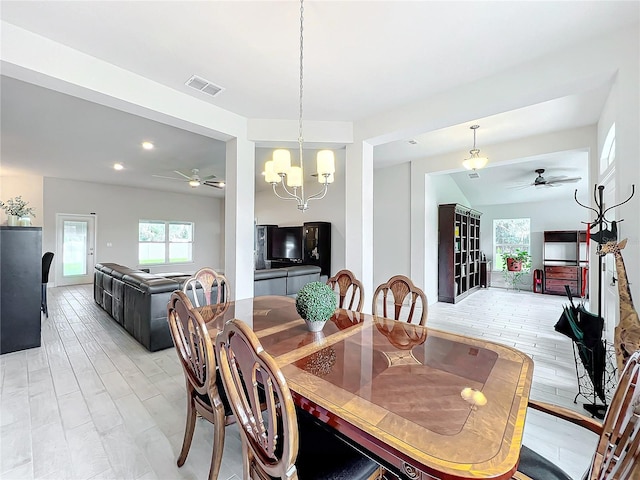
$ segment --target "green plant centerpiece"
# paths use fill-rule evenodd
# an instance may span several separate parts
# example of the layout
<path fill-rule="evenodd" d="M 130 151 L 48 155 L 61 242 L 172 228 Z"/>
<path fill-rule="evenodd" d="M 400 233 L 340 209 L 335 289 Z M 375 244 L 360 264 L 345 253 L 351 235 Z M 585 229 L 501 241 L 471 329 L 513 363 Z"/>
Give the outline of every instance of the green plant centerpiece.
<path fill-rule="evenodd" d="M 35 217 L 34 211 L 32 207 L 28 207 L 28 202 L 22 199 L 22 196 L 18 196 L 5 201 L 7 202 L 0 201 L 0 206 L 5 212 L 8 217 L 8 225 L 13 226 L 18 225 L 18 219 L 23 218 L 29 219 L 29 217 Z"/>
<path fill-rule="evenodd" d="M 515 290 L 517 290 L 519 284 L 524 276 L 530 271 L 531 263 L 531 257 L 527 250 L 516 249 L 515 252 L 503 254 L 505 261 L 503 265 L 503 275 L 506 282 Z"/>
<path fill-rule="evenodd" d="M 332 289 L 326 284 L 319 282 L 310 282 L 302 287 L 298 293 L 296 300 L 296 309 L 298 313 L 305 321 L 310 331 L 315 332 L 321 331 L 325 323 L 334 313 L 337 307 L 337 300 L 336 295 Z"/>

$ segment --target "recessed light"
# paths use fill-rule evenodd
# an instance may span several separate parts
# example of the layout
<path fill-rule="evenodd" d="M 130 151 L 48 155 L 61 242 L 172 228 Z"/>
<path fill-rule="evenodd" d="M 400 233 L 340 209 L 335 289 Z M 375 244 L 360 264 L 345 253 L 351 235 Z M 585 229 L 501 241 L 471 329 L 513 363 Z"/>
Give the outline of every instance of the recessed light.
<path fill-rule="evenodd" d="M 154 148 L 154 144 L 153 143 L 148 141 L 143 141 L 142 144 L 143 149 L 148 150 L 150 150 Z"/>
<path fill-rule="evenodd" d="M 115 163 L 113 166 L 114 169 L 118 171 L 123 170 L 124 168 L 124 166 L 120 163 Z"/>

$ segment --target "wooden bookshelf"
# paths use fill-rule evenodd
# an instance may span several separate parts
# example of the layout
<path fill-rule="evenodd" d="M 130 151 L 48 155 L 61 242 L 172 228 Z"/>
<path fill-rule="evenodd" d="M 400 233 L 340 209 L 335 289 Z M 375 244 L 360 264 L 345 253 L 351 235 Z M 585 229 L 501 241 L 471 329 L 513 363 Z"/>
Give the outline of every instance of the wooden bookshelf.
<path fill-rule="evenodd" d="M 439 208 L 439 226 L 438 301 L 450 303 L 455 303 L 480 287 L 481 283 L 480 220 L 481 213 L 463 205 L 455 204 L 441 204 Z"/>

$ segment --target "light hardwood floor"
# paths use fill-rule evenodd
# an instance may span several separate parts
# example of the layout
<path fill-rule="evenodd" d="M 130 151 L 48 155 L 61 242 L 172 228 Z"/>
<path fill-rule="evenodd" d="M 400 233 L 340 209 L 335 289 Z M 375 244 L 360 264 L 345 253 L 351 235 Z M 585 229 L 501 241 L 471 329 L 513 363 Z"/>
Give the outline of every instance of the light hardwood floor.
<path fill-rule="evenodd" d="M 185 406 L 184 379 L 174 348 L 150 354 L 93 302 L 91 285 L 49 289 L 49 318 L 42 321 L 42 347 L 0 356 L 0 461 L 0 478 L 9 480 L 28 479 L 207 479 L 212 449 L 212 426 L 207 422 L 199 419 L 189 457 L 182 469 L 175 466 L 184 430 Z M 437 303 L 429 307 L 427 326 L 483 338 L 516 347 L 532 356 L 535 366 L 532 397 L 566 406 L 585 413 L 581 406 L 573 403 L 577 388 L 571 341 L 553 330 L 565 298 L 491 288 L 478 291 L 457 305 Z M 525 432 L 525 443 L 561 466 L 574 478 L 580 478 L 595 447 L 596 435 L 529 410 Z M 227 429 L 223 463 L 219 478 L 225 480 L 241 478 L 241 447 L 237 429 L 231 425 Z"/>

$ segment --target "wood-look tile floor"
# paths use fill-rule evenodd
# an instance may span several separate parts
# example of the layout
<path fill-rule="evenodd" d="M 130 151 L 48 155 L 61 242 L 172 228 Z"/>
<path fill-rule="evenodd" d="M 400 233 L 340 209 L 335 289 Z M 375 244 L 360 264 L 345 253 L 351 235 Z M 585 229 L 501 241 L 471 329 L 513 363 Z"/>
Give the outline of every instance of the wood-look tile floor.
<path fill-rule="evenodd" d="M 184 379 L 174 348 L 150 354 L 93 302 L 91 285 L 49 289 L 49 318 L 42 321 L 42 347 L 0 356 L 0 479 L 207 479 L 212 449 L 212 426 L 204 420 L 198 420 L 191 450 L 184 466 L 177 469 L 176 459 L 182 443 L 185 413 Z M 564 302 L 564 298 L 496 289 L 485 289 L 475 293 L 457 305 L 436 304 L 429 307 L 428 326 L 483 338 L 513 346 L 531 355 L 535 363 L 532 397 L 583 411 L 580 405 L 572 404 L 577 388 L 571 342 L 552 330 Z M 595 447 L 595 435 L 529 410 L 525 432 L 525 443 L 562 467 L 574 478 L 580 478 Z M 242 478 L 240 437 L 234 425 L 227 428 L 223 463 L 219 478 L 225 480 Z"/>

